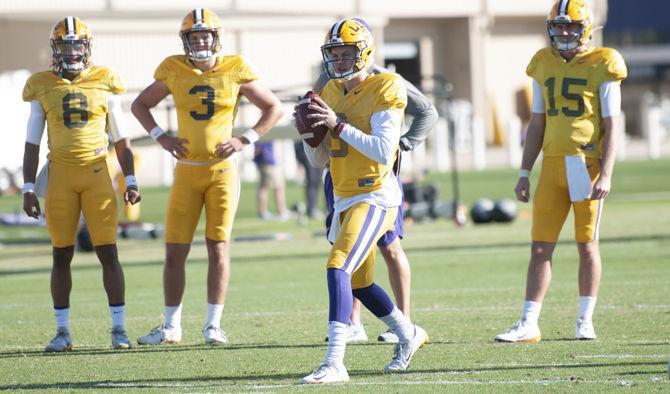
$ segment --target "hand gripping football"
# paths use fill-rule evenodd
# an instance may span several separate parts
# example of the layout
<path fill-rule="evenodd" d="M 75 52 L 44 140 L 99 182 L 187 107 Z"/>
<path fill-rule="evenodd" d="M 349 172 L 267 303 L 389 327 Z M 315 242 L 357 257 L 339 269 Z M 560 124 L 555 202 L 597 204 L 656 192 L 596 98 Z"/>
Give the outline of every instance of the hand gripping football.
<path fill-rule="evenodd" d="M 307 117 L 307 115 L 316 113 L 318 112 L 308 107 L 312 102 L 312 100 L 319 97 L 319 95 L 312 91 L 308 91 L 299 101 L 294 113 L 295 125 L 302 139 L 312 147 L 317 147 L 322 142 L 329 130 L 327 126 L 323 125 L 312 127 L 312 124 L 318 121 L 317 119 Z"/>

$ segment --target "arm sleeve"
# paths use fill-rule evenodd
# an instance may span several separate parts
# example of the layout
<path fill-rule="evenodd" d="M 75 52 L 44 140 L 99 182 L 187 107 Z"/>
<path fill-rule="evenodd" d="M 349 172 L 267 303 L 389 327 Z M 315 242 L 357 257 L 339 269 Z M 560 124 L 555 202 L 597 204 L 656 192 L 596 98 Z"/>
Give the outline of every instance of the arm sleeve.
<path fill-rule="evenodd" d="M 536 113 L 545 114 L 545 105 L 543 93 L 542 88 L 538 82 L 533 78 L 532 87 L 532 113 Z"/>
<path fill-rule="evenodd" d="M 396 109 L 390 109 L 374 113 L 371 118 L 371 124 L 372 130 L 370 135 L 366 134 L 349 124 L 346 125 L 340 134 L 341 138 L 365 156 L 383 164 L 389 165 L 393 162 L 398 145 L 403 115 L 403 111 Z"/>
<path fill-rule="evenodd" d="M 115 143 L 123 139 L 128 137 L 127 128 L 124 115 L 121 104 L 121 95 L 111 95 L 108 99 L 108 105 L 107 122 L 108 128 L 112 141 Z"/>
<path fill-rule="evenodd" d="M 438 118 L 438 112 L 428 98 L 423 95 L 414 85 L 405 80 L 407 95 L 407 106 L 404 113 L 410 114 L 413 118 L 408 130 L 400 139 L 400 145 L 403 150 L 408 151 L 413 149 L 425 141 L 429 133 L 433 128 Z"/>
<path fill-rule="evenodd" d="M 44 129 L 45 123 L 45 114 L 41 107 L 39 101 L 35 100 L 30 102 L 31 107 L 27 125 L 27 129 L 26 142 L 36 145 L 40 145 Z"/>
<path fill-rule="evenodd" d="M 600 85 L 599 91 L 599 95 L 601 106 L 601 115 L 603 118 L 619 116 L 621 111 L 621 96 L 620 83 L 617 81 L 606 81 Z"/>
<path fill-rule="evenodd" d="M 324 141 L 320 145 L 315 148 L 313 148 L 309 145 L 303 141 L 303 149 L 308 160 L 311 165 L 316 168 L 324 168 L 328 163 L 330 159 L 330 139 L 327 135 Z"/>

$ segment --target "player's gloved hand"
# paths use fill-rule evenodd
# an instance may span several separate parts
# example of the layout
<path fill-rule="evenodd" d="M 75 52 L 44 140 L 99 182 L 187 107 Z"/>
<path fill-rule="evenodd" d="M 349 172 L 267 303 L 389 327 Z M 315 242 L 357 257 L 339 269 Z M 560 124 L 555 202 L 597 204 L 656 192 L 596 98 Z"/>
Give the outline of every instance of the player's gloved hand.
<path fill-rule="evenodd" d="M 41 211 L 38 199 L 36 195 L 32 192 L 28 192 L 23 194 L 23 209 L 26 214 L 30 217 L 37 219 L 41 216 Z"/>
<path fill-rule="evenodd" d="M 136 187 L 132 186 L 129 186 L 124 193 L 123 197 L 126 204 L 131 203 L 129 204 L 133 205 L 140 202 L 141 200 L 141 196 L 139 191 Z"/>
<path fill-rule="evenodd" d="M 177 159 L 183 159 L 188 155 L 189 151 L 184 145 L 188 143 L 188 139 L 173 137 L 166 134 L 162 134 L 157 140 L 165 150 L 171 153 L 171 155 Z"/>
<path fill-rule="evenodd" d="M 519 177 L 516 185 L 514 190 L 516 195 L 517 199 L 522 202 L 528 202 L 529 200 L 530 182 L 528 177 Z"/>

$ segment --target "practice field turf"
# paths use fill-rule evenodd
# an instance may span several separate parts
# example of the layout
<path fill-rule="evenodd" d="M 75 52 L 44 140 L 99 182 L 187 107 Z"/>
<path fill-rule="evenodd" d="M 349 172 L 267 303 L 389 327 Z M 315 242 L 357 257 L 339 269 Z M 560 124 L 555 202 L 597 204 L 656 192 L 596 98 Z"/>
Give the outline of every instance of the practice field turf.
<path fill-rule="evenodd" d="M 529 250 L 529 205 L 520 206 L 519 218 L 511 224 L 469 225 L 459 229 L 446 220 L 409 225 L 404 245 L 412 266 L 412 319 L 428 331 L 431 343 L 417 353 L 407 373 L 385 376 L 381 370 L 392 357 L 393 346 L 375 341 L 385 327 L 366 311 L 363 317 L 370 341 L 347 347 L 346 362 L 351 378 L 350 384 L 316 388 L 297 386 L 298 379 L 313 370 L 323 359 L 326 343 L 327 298 L 324 263 L 328 248 L 320 223 L 262 222 L 254 217 L 255 185 L 245 185 L 234 233 L 236 237 L 286 232 L 284 241 L 236 241 L 232 247 L 232 278 L 222 324 L 231 341 L 225 348 L 204 346 L 201 330 L 205 315 L 207 262 L 201 224 L 187 266 L 187 281 L 183 317 L 183 344 L 134 348 L 128 351 L 111 351 L 109 341 L 110 318 L 101 281 L 101 270 L 93 254 L 77 253 L 73 262 L 72 329 L 75 351 L 67 354 L 43 354 L 42 349 L 55 332 L 49 292 L 50 244 L 25 240 L 46 240 L 45 229 L 32 227 L 0 228 L 0 390 L 81 390 L 225 392 L 238 391 L 270 392 L 323 391 L 389 392 L 612 391 L 660 392 L 670 390 L 667 368 L 670 349 L 670 161 L 617 163 L 612 193 L 605 206 L 601 235 L 603 278 L 594 320 L 599 339 L 592 341 L 573 341 L 577 302 L 577 252 L 572 239 L 572 220 L 567 222 L 555 254 L 552 285 L 539 318 L 543 339 L 536 345 L 498 344 L 491 339 L 519 319 Z M 127 328 L 133 340 L 162 322 L 162 275 L 163 245 L 160 240 L 119 241 L 119 251 L 126 277 Z M 496 170 L 461 174 L 463 199 L 468 205 L 478 197 L 512 197 L 515 170 Z M 144 189 L 143 219 L 147 221 L 163 221 L 166 189 Z M 449 199 L 449 175 L 429 175 L 428 180 L 439 184 L 442 198 Z M 384 261 L 377 255 L 377 283 L 390 291 Z M 10 212 L 20 209 L 19 197 L 1 197 L 0 211 Z M 290 186 L 288 200 L 296 202 L 303 195 L 298 186 Z"/>

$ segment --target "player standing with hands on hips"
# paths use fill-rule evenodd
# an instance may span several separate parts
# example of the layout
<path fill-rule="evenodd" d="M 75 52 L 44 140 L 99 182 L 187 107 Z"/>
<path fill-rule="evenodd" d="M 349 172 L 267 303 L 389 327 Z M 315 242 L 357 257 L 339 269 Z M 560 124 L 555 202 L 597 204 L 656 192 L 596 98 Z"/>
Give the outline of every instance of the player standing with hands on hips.
<path fill-rule="evenodd" d="M 254 143 L 271 129 L 282 115 L 281 104 L 274 94 L 258 81 L 258 77 L 241 55 L 222 56 L 221 51 L 222 27 L 217 15 L 208 9 L 196 8 L 184 17 L 180 31 L 185 54 L 167 57 L 157 68 L 154 75 L 155 81 L 139 95 L 132 105 L 132 111 L 142 125 L 158 143 L 178 160 L 174 172 L 174 179 L 168 203 L 165 239 L 166 243 L 164 273 L 164 323 L 137 339 L 139 344 L 155 345 L 180 342 L 182 337 L 181 318 L 183 296 L 185 289 L 185 263 L 203 206 L 206 213 L 206 243 L 208 254 L 207 295 L 207 309 L 203 332 L 205 344 L 224 345 L 228 340 L 220 325 L 230 277 L 229 249 L 233 222 L 239 198 L 239 181 L 235 153 Z M 177 137 L 170 136 L 156 124 L 150 110 L 171 93 L 174 98 L 177 111 L 179 133 Z M 239 136 L 232 136 L 233 124 L 241 96 L 244 96 L 262 112 L 255 125 Z"/>
<path fill-rule="evenodd" d="M 603 203 L 610 190 L 614 163 L 616 131 L 618 127 L 621 102 L 620 82 L 628 75 L 625 64 L 619 53 L 609 48 L 587 48 L 593 29 L 593 15 L 585 0 L 562 0 L 553 4 L 547 20 L 548 33 L 552 45 L 537 52 L 525 71 L 533 80 L 532 116 L 528 128 L 521 169 L 515 192 L 519 201 L 528 202 L 530 194 L 530 172 L 539 153 L 543 153 L 542 168 L 533 200 L 531 257 L 527 273 L 526 296 L 521 319 L 507 331 L 494 337 L 498 342 L 538 342 L 541 338 L 538 321 L 543 300 L 550 284 L 552 257 L 560 231 L 571 207 L 574 213 L 575 235 L 579 256 L 579 311 L 575 325 L 575 337 L 586 341 L 597 338 L 592 319 L 601 278 L 601 262 L 598 239 Z"/>

